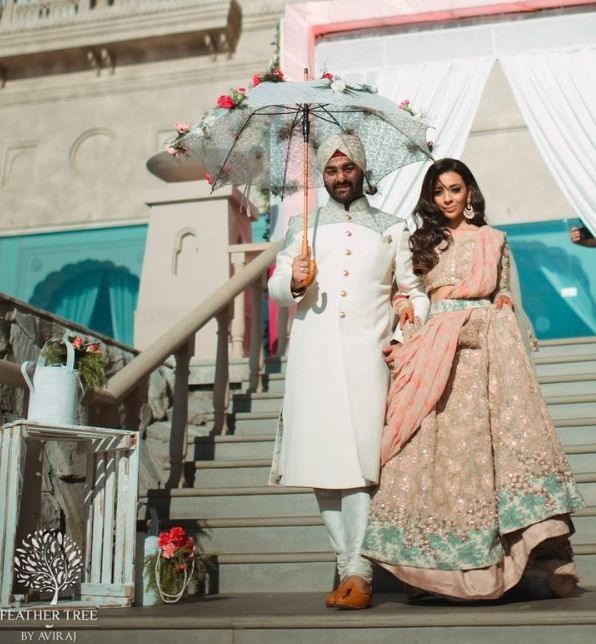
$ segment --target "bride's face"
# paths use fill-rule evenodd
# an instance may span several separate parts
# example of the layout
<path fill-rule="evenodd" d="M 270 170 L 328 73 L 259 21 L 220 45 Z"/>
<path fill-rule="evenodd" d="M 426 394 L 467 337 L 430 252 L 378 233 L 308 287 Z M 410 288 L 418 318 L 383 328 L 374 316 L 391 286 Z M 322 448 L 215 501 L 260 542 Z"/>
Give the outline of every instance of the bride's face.
<path fill-rule="evenodd" d="M 433 189 L 433 198 L 434 202 L 441 210 L 445 218 L 455 223 L 464 219 L 463 213 L 466 206 L 469 190 L 462 177 L 457 172 L 445 172 L 438 177 Z"/>

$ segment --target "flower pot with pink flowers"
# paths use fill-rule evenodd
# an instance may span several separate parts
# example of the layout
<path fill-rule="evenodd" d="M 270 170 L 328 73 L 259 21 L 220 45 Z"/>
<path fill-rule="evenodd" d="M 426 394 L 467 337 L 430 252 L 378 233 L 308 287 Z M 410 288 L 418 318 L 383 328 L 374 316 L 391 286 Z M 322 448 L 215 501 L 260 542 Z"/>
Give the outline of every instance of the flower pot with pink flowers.
<path fill-rule="evenodd" d="M 105 360 L 102 353 L 100 344 L 96 342 L 86 342 L 82 335 L 71 336 L 66 333 L 63 338 L 55 337 L 46 342 L 35 365 L 30 361 L 23 363 L 21 370 L 30 392 L 28 419 L 40 422 L 63 425 L 76 425 L 76 416 L 79 403 L 87 391 L 97 390 L 105 385 Z M 29 371 L 34 365 L 35 370 L 32 380 Z"/>
<path fill-rule="evenodd" d="M 158 548 L 157 552 L 145 558 L 145 568 L 147 580 L 147 589 L 156 590 L 163 603 L 176 603 L 187 595 L 191 586 L 198 588 L 204 583 L 210 571 L 215 569 L 216 555 L 212 553 L 201 553 L 197 552 L 194 539 L 186 534 L 185 528 L 179 526 L 174 526 L 169 531 L 161 532 L 158 538 Z"/>

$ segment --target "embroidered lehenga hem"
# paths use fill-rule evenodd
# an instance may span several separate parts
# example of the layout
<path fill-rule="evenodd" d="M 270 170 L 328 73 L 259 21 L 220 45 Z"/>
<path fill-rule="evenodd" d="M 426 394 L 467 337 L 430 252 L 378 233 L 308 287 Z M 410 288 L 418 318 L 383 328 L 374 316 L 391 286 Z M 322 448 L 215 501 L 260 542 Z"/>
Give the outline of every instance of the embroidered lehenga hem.
<path fill-rule="evenodd" d="M 565 553 L 558 554 L 556 546 L 560 545 L 565 548 L 570 529 L 566 518 L 552 518 L 506 536 L 505 540 L 507 553 L 500 562 L 484 568 L 464 570 L 447 570 L 427 569 L 395 564 L 377 560 L 377 563 L 407 584 L 430 593 L 444 597 L 470 601 L 497 599 L 520 582 L 524 574 L 539 576 L 547 590 L 554 596 L 565 596 L 575 588 L 578 581 L 576 566 Z M 545 552 L 534 559 L 534 551 L 549 540 L 556 541 L 552 553 Z"/>

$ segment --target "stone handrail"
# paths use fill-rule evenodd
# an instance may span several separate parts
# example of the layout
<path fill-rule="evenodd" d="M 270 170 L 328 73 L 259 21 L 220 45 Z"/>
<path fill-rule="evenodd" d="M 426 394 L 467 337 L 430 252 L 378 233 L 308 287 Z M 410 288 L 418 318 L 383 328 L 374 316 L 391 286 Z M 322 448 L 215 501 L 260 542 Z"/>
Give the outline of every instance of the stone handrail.
<path fill-rule="evenodd" d="M 229 306 L 236 296 L 242 292 L 256 280 L 273 262 L 282 242 L 273 242 L 254 259 L 204 301 L 173 325 L 169 330 L 110 379 L 107 386 L 107 394 L 113 396 L 115 401 L 121 401 L 146 376 L 163 363 L 166 358 L 174 353 L 182 346 L 188 343 L 200 329 L 223 309 Z"/>

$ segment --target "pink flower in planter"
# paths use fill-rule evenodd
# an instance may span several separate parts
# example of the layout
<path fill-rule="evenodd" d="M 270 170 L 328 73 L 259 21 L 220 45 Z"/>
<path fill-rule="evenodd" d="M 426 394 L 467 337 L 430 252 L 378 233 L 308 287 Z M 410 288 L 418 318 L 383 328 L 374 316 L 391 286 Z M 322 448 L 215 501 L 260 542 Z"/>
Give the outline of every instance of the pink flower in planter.
<path fill-rule="evenodd" d="M 76 349 L 80 349 L 84 346 L 84 341 L 82 337 L 80 336 L 76 336 L 72 342 L 73 347 Z"/>
<path fill-rule="evenodd" d="M 177 122 L 175 127 L 178 133 L 181 135 L 188 133 L 190 129 L 190 125 L 188 123 L 184 122 Z"/>
<path fill-rule="evenodd" d="M 253 87 L 255 87 L 259 85 L 262 81 L 261 82 L 261 77 L 259 73 L 257 73 L 253 75 L 252 79 L 252 83 Z"/>
<path fill-rule="evenodd" d="M 167 559 L 171 558 L 175 555 L 177 548 L 177 546 L 172 542 L 166 544 L 166 545 L 162 547 L 162 556 Z"/>
<path fill-rule="evenodd" d="M 332 81 L 334 77 L 330 72 L 327 72 L 323 74 L 321 78 L 323 79 L 327 79 Z"/>
<path fill-rule="evenodd" d="M 86 350 L 87 352 L 92 353 L 101 353 L 100 345 L 97 343 L 91 343 L 87 345 Z"/>
<path fill-rule="evenodd" d="M 167 151 L 169 155 L 175 156 L 178 154 L 178 150 L 173 146 L 172 145 L 168 145 L 167 147 Z"/>
<path fill-rule="evenodd" d="M 402 109 L 407 109 L 410 104 L 410 101 L 407 99 L 403 99 L 399 105 L 399 107 Z"/>

